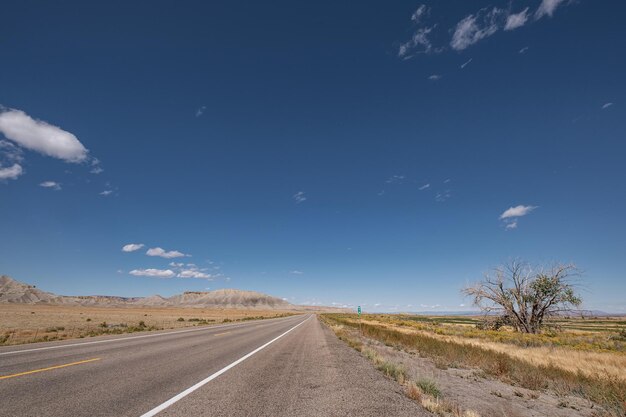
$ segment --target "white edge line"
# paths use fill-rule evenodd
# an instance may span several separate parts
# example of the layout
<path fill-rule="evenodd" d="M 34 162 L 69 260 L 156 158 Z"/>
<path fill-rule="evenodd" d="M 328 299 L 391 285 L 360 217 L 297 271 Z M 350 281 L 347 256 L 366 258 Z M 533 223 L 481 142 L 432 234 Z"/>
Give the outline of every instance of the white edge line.
<path fill-rule="evenodd" d="M 247 325 L 251 325 L 255 323 L 255 321 L 245 323 L 238 323 L 222 325 L 210 326 L 199 328 L 168 332 L 143 335 L 102 340 L 93 341 L 87 342 L 75 343 L 44 347 L 19 350 L 4 352 L 0 352 L 0 356 L 45 350 L 64 348 L 114 342 L 119 342 L 143 338 L 155 337 L 171 335 L 191 332 L 202 331 L 227 327 L 244 327 Z M 261 322 L 267 322 L 271 321 L 291 318 L 297 316 L 291 316 L 286 318 L 282 318 L 259 320 Z"/>
<path fill-rule="evenodd" d="M 232 368 L 263 349 L 284 336 L 309 320 L 311 316 L 309 317 L 280 335 L 237 360 L 218 371 L 168 400 L 144 414 L 139 417 L 152 417 L 180 400 Z"/>

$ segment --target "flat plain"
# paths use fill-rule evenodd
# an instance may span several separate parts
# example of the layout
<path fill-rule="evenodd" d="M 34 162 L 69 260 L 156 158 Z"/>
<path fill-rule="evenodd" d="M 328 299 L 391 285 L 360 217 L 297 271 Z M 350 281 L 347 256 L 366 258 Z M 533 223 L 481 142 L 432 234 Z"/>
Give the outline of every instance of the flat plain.
<path fill-rule="evenodd" d="M 155 307 L 114 307 L 74 306 L 35 304 L 8 304 L 0 304 L 0 345 L 9 345 L 87 337 L 108 334 L 118 334 L 142 331 L 170 329 L 266 318 L 283 317 L 294 314 L 293 311 L 274 310 L 203 308 Z"/>

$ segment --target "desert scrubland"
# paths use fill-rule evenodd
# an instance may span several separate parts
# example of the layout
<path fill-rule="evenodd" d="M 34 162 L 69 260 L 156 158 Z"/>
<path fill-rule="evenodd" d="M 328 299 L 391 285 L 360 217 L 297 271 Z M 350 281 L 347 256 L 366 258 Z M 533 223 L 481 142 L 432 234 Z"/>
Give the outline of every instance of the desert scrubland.
<path fill-rule="evenodd" d="M 77 306 L 34 304 L 0 304 L 0 345 L 9 345 L 74 338 L 81 338 L 107 334 L 118 334 L 152 330 L 170 329 L 256 319 L 280 317 L 295 314 L 293 311 L 250 309 L 159 307 L 117 307 Z"/>
<path fill-rule="evenodd" d="M 326 314 L 322 318 L 341 338 L 368 358 L 384 373 L 404 385 L 407 394 L 435 413 L 444 416 L 591 416 L 624 416 L 626 409 L 626 320 L 622 318 L 561 318 L 550 321 L 541 334 L 522 334 L 505 327 L 497 331 L 479 329 L 482 318 L 461 316 L 443 317 L 430 317 L 415 315 L 365 315 L 359 320 L 358 316 L 346 314 Z"/>

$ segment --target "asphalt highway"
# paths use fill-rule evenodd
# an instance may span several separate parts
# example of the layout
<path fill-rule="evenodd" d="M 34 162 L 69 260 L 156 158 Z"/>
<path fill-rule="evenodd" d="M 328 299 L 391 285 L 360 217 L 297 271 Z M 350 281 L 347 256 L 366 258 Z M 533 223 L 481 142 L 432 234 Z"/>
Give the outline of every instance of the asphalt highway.
<path fill-rule="evenodd" d="M 321 325 L 315 315 L 303 315 L 285 318 L 154 333 L 146 333 L 4 347 L 0 349 L 0 416 L 14 417 L 119 416 L 142 417 L 157 416 L 230 416 L 234 417 L 289 416 L 412 416 L 429 415 L 415 403 L 405 397 L 396 383 L 386 379 L 355 351 L 338 340 L 330 330 Z"/>

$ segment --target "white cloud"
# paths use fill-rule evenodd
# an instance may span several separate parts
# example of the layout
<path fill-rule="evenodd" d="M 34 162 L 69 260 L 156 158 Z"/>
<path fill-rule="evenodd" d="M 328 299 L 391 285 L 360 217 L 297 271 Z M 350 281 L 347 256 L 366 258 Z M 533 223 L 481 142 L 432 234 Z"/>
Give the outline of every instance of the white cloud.
<path fill-rule="evenodd" d="M 199 117 L 203 115 L 206 110 L 206 106 L 200 106 L 202 107 L 198 108 L 195 114 L 196 117 Z"/>
<path fill-rule="evenodd" d="M 144 247 L 146 245 L 142 244 L 130 243 L 132 244 L 127 244 L 122 247 L 122 251 L 125 252 L 133 252 L 138 250 Z"/>
<path fill-rule="evenodd" d="M 185 266 L 185 264 L 180 262 L 179 263 L 175 262 L 170 262 L 169 265 L 170 266 L 177 268 L 181 268 Z"/>
<path fill-rule="evenodd" d="M 16 162 L 18 163 L 23 161 L 23 153 L 21 149 L 11 142 L 7 140 L 0 140 L 0 150 L 1 154 L 7 161 L 12 162 Z"/>
<path fill-rule="evenodd" d="M 435 26 L 427 27 L 419 28 L 413 35 L 411 39 L 400 46 L 398 53 L 398 57 L 407 57 L 411 53 L 425 53 L 438 52 L 438 50 L 435 50 L 429 38 L 429 34 L 431 33 Z"/>
<path fill-rule="evenodd" d="M 96 158 L 92 158 L 91 163 L 92 168 L 90 171 L 90 173 L 95 174 L 99 174 L 103 172 L 104 172 L 104 170 L 100 165 L 100 161 Z"/>
<path fill-rule="evenodd" d="M 463 69 L 472 62 L 473 59 L 471 57 L 469 60 L 463 63 L 460 67 L 462 69 Z"/>
<path fill-rule="evenodd" d="M 521 48 L 519 51 L 520 54 L 524 54 L 528 51 L 529 47 L 528 46 Z"/>
<path fill-rule="evenodd" d="M 289 272 L 290 274 L 301 275 L 305 273 L 299 270 L 293 270 Z"/>
<path fill-rule="evenodd" d="M 436 81 L 441 79 L 442 77 L 441 75 L 437 74 L 433 74 L 429 76 L 428 79 L 432 81 Z"/>
<path fill-rule="evenodd" d="M 566 0 L 542 0 L 542 2 L 535 13 L 535 19 L 539 19 L 547 15 L 551 18 L 555 11 L 560 5 L 562 3 Z"/>
<path fill-rule="evenodd" d="M 171 278 L 175 276 L 174 271 L 167 269 L 168 270 L 154 269 L 148 268 L 150 269 L 136 269 L 129 272 L 131 275 L 138 276 L 144 276 L 162 278 Z"/>
<path fill-rule="evenodd" d="M 157 248 L 150 248 L 146 253 L 146 255 L 151 256 L 157 256 L 168 259 L 180 257 L 190 256 L 176 250 L 170 251 L 166 251 L 159 247 L 155 247 Z"/>
<path fill-rule="evenodd" d="M 54 189 L 55 190 L 61 190 L 61 184 L 54 181 L 46 181 L 39 184 L 41 187 Z"/>
<path fill-rule="evenodd" d="M 419 190 L 425 190 L 429 188 L 430 188 L 430 184 L 426 184 L 424 185 L 420 187 L 419 186 Z"/>
<path fill-rule="evenodd" d="M 606 109 L 612 106 L 614 104 L 611 102 L 607 102 L 609 103 L 605 103 L 602 107 L 602 109 Z"/>
<path fill-rule="evenodd" d="M 182 269 L 177 275 L 177 277 L 182 278 L 191 278 L 208 279 L 212 279 L 215 277 L 211 275 L 196 269 Z"/>
<path fill-rule="evenodd" d="M 421 19 L 425 14 L 429 13 L 430 9 L 425 5 L 423 4 L 418 7 L 418 8 L 413 14 L 411 17 L 411 20 L 416 23 L 419 23 Z"/>
<path fill-rule="evenodd" d="M 75 135 L 60 128 L 49 124 L 43 121 L 34 119 L 22 111 L 13 109 L 8 109 L 0 113 L 0 131 L 8 139 L 25 148 L 36 151 L 43 154 L 63 160 L 67 162 L 77 163 L 85 161 L 88 156 L 88 151 L 76 137 Z"/>
<path fill-rule="evenodd" d="M 506 224 L 505 229 L 506 230 L 516 229 L 518 225 L 517 220 L 514 220 Z"/>
<path fill-rule="evenodd" d="M 508 16 L 504 29 L 507 31 L 516 29 L 525 25 L 529 17 L 528 13 L 529 7 L 520 12 L 516 14 L 512 14 Z"/>
<path fill-rule="evenodd" d="M 111 190 L 105 190 L 101 192 L 100 191 L 99 195 L 106 196 L 108 196 L 112 194 L 114 192 Z"/>
<path fill-rule="evenodd" d="M 16 179 L 21 175 L 23 174 L 23 170 L 20 164 L 14 164 L 11 166 L 6 168 L 2 168 L 2 166 L 0 166 L 0 180 L 12 179 Z"/>
<path fill-rule="evenodd" d="M 511 207 L 506 210 L 501 214 L 500 219 L 504 219 L 517 217 L 521 217 L 526 215 L 538 207 L 536 206 L 531 206 L 517 205 L 519 206 Z"/>
<path fill-rule="evenodd" d="M 450 44 L 452 48 L 458 51 L 463 50 L 475 43 L 496 33 L 499 27 L 498 20 L 504 10 L 494 7 L 490 12 L 484 13 L 485 9 L 480 10 L 478 13 L 468 15 L 458 23 L 455 30 Z"/>
<path fill-rule="evenodd" d="M 304 192 L 303 191 L 299 191 L 292 196 L 293 198 L 296 203 L 297 204 L 301 203 L 307 200 L 307 197 L 306 197 Z"/>

